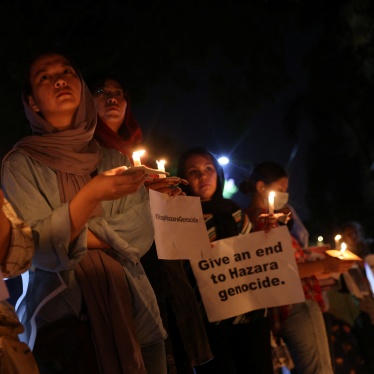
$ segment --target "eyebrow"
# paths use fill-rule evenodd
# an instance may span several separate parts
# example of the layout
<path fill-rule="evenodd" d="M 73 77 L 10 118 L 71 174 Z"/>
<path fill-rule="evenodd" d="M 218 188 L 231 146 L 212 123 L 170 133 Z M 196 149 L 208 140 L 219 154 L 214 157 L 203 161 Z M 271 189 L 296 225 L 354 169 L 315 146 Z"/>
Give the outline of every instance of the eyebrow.
<path fill-rule="evenodd" d="M 44 67 L 39 70 L 34 74 L 32 78 L 35 78 L 41 74 L 42 74 L 48 71 L 48 66 Z M 64 68 L 68 67 L 73 69 L 75 71 L 74 67 L 70 64 L 60 64 L 60 67 L 64 67 Z"/>

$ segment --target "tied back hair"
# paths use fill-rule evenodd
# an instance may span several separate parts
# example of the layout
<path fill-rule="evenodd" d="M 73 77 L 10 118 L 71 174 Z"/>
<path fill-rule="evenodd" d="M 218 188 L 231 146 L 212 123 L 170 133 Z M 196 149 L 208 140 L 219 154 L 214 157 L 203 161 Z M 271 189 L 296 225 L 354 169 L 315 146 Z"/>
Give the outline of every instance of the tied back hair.
<path fill-rule="evenodd" d="M 288 178 L 288 175 L 284 168 L 279 164 L 274 162 L 269 161 L 265 161 L 255 166 L 251 174 L 248 178 L 241 182 L 239 186 L 239 190 L 244 194 L 253 194 L 256 190 L 256 182 L 261 181 L 268 185 L 275 182 L 284 177 Z"/>

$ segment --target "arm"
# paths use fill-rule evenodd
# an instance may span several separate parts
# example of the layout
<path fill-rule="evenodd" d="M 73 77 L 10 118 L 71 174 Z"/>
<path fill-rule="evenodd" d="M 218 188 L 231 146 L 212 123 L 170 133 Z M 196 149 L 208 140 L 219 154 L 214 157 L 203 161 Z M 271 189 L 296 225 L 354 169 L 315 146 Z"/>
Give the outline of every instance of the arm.
<path fill-rule="evenodd" d="M 124 196 L 135 193 L 143 184 L 145 180 L 145 176 L 144 172 L 140 171 L 133 174 L 121 175 L 126 168 L 124 166 L 101 173 L 95 177 L 83 187 L 71 201 L 69 206 L 71 227 L 70 243 L 76 238 L 88 221 L 98 204 L 104 201 L 119 199 Z M 91 234 L 89 234 L 89 240 L 94 240 Z"/>

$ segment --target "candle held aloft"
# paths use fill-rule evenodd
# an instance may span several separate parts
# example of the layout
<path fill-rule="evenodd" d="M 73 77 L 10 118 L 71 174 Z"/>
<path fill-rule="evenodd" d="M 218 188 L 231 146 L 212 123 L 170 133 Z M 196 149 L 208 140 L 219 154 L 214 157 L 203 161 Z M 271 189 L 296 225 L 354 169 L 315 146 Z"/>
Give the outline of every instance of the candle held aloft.
<path fill-rule="evenodd" d="M 164 160 L 159 160 L 161 161 L 156 160 L 158 170 L 161 171 L 165 172 L 165 165 L 166 161 Z M 167 176 L 164 174 L 159 174 L 159 178 L 164 178 Z"/>
<path fill-rule="evenodd" d="M 134 165 L 134 167 L 139 166 L 141 166 L 141 156 L 143 156 L 145 152 L 145 150 L 141 150 L 139 151 L 133 152 L 132 157 Z"/>
<path fill-rule="evenodd" d="M 269 215 L 274 215 L 274 204 L 275 192 L 271 191 L 269 194 L 268 198 L 269 208 Z"/>

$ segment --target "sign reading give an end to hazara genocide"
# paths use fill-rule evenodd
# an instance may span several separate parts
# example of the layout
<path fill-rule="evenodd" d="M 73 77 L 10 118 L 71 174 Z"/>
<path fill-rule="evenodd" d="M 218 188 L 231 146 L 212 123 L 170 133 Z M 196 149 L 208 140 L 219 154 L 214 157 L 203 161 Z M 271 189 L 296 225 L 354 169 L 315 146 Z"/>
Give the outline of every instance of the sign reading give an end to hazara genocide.
<path fill-rule="evenodd" d="M 295 259 L 290 235 L 286 226 L 270 230 L 267 234 L 262 231 L 221 240 L 215 242 L 208 259 L 192 260 L 191 265 L 195 275 L 209 321 L 212 322 L 240 315 L 253 310 L 303 302 L 305 299 Z"/>

